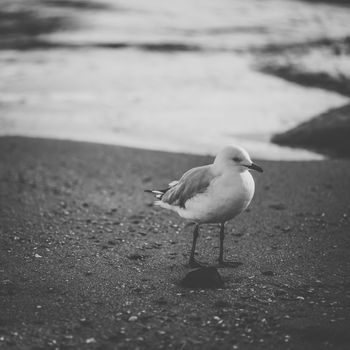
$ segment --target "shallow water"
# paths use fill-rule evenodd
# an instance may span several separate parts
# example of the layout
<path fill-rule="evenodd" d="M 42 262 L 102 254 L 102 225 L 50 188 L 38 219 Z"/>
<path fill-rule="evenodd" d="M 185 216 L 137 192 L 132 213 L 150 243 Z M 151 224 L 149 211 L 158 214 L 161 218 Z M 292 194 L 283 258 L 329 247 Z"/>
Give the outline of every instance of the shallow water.
<path fill-rule="evenodd" d="M 283 44 L 316 40 L 324 37 L 337 38 L 350 34 L 350 8 L 345 8 L 291 1 L 199 1 L 195 0 L 176 2 L 127 0 L 117 2 L 109 1 L 110 8 L 91 11 L 53 6 L 34 8 L 41 13 L 60 13 L 79 26 L 49 34 L 44 34 L 39 37 L 58 46 L 51 49 L 19 50 L 0 50 L 0 133 L 92 141 L 155 149 L 196 153 L 215 153 L 223 144 L 236 143 L 243 145 L 256 157 L 268 159 L 320 159 L 320 155 L 273 145 L 268 141 L 273 133 L 286 130 L 330 108 L 342 105 L 348 101 L 346 97 L 320 89 L 302 87 L 259 72 L 253 68 L 255 57 L 250 49 L 272 44 Z"/>

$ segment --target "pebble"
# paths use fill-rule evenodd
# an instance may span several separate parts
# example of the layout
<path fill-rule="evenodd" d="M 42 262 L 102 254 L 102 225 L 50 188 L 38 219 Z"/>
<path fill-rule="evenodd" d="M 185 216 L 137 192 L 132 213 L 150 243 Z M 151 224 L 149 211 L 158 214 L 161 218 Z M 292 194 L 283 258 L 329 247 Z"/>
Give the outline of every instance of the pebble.
<path fill-rule="evenodd" d="M 285 210 L 286 208 L 287 207 L 283 204 L 281 203 L 277 203 L 275 204 L 270 204 L 269 207 L 276 210 Z"/>
<path fill-rule="evenodd" d="M 265 271 L 261 271 L 261 274 L 265 276 L 273 276 L 274 274 L 274 272 L 270 270 L 263 270 Z"/>
<path fill-rule="evenodd" d="M 96 339 L 92 337 L 93 338 L 90 338 L 86 339 L 86 342 L 87 344 L 96 343 Z"/>

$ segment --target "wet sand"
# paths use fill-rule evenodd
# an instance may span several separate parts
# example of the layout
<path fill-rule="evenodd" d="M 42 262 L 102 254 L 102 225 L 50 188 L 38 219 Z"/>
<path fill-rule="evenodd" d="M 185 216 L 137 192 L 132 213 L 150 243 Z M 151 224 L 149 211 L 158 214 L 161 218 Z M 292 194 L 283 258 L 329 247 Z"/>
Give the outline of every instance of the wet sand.
<path fill-rule="evenodd" d="M 315 150 L 320 151 L 333 157 L 343 157 L 350 158 L 350 103 L 342 107 L 330 110 L 318 116 L 291 129 L 284 133 L 277 134 L 273 136 L 272 141 L 279 144 L 300 147 L 304 147 Z"/>
<path fill-rule="evenodd" d="M 165 185 L 190 167 L 211 162 L 209 157 L 148 151 L 111 146 L 65 141 L 7 137 L 0 140 L 0 347 L 6 349 L 147 349 L 263 349 L 346 349 L 350 341 L 348 308 L 350 304 L 349 212 L 350 162 L 333 160 L 317 162 L 286 162 L 256 161 L 265 168 L 265 173 L 256 175 L 257 191 L 250 209 L 228 225 L 225 252 L 228 259 L 244 263 L 237 268 L 218 268 L 226 285 L 221 289 L 192 290 L 180 286 L 180 280 L 191 270 L 186 265 L 191 242 L 191 228 L 175 215 L 152 206 L 152 198 L 142 191 L 146 188 Z M 214 226 L 203 227 L 198 246 L 198 259 L 214 265 L 218 254 L 218 229 Z"/>

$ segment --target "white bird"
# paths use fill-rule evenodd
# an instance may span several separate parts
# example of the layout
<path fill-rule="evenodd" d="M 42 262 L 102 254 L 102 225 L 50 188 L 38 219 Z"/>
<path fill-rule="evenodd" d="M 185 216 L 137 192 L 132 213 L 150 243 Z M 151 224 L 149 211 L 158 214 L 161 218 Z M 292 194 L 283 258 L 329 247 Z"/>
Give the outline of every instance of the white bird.
<path fill-rule="evenodd" d="M 213 163 L 205 166 L 196 167 L 189 170 L 177 181 L 170 182 L 168 189 L 160 190 L 145 190 L 156 195 L 157 200 L 155 204 L 164 208 L 172 210 L 176 212 L 183 218 L 195 223 L 193 234 L 193 241 L 189 261 L 189 265 L 193 267 L 201 266 L 194 258 L 197 239 L 199 235 L 199 225 L 211 223 L 220 223 L 220 247 L 218 260 L 220 265 L 227 265 L 223 258 L 224 231 L 225 223 L 235 217 L 246 209 L 254 196 L 255 186 L 254 180 L 249 171 L 251 169 L 255 170 L 259 172 L 263 172 L 262 168 L 253 163 L 247 151 L 240 147 L 228 146 L 221 150 L 217 155 Z"/>

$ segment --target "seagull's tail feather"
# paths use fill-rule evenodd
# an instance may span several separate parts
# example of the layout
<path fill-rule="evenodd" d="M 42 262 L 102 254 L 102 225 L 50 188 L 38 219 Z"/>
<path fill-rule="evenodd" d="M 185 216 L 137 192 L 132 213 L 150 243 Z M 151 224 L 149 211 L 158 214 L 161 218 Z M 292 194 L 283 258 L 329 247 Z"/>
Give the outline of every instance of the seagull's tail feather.
<path fill-rule="evenodd" d="M 169 189 L 168 187 L 167 189 L 161 190 L 152 190 L 148 189 L 144 190 L 145 192 L 154 194 L 157 199 L 161 200 L 163 196 Z"/>
<path fill-rule="evenodd" d="M 154 194 L 157 199 L 160 200 L 161 200 L 164 194 L 171 188 L 175 186 L 180 182 L 178 181 L 173 181 L 169 183 L 169 187 L 165 188 L 167 189 L 154 190 L 148 189 L 144 190 L 145 192 Z"/>

